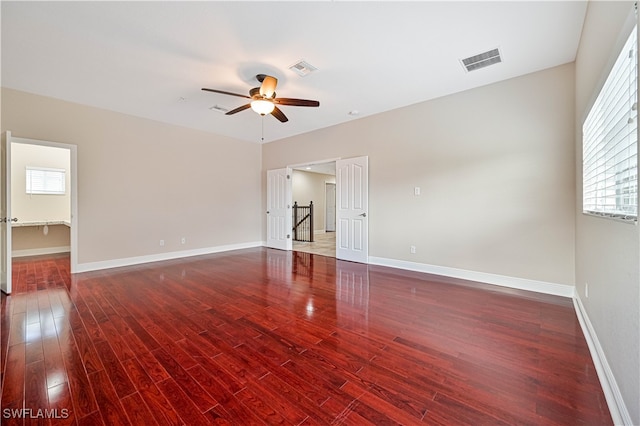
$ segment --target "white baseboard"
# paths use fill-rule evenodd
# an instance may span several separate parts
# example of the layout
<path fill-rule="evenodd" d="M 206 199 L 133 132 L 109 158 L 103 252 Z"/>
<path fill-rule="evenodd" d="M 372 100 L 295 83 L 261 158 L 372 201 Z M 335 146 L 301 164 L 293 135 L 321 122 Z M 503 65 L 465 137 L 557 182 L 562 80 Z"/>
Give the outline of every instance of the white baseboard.
<path fill-rule="evenodd" d="M 62 246 L 58 247 L 52 247 L 32 249 L 12 250 L 11 257 L 13 258 L 22 257 L 43 255 L 63 253 L 67 253 L 71 250 L 70 246 Z"/>
<path fill-rule="evenodd" d="M 578 294 L 573 299 L 575 310 L 592 357 L 613 421 L 615 425 L 633 425 L 633 421 L 624 401 L 612 371 L 607 361 L 606 356 L 584 306 Z"/>
<path fill-rule="evenodd" d="M 532 291 L 541 293 L 573 298 L 575 286 L 560 284 L 508 276 L 466 270 L 455 268 L 392 259 L 375 257 L 369 257 L 369 264 L 384 266 L 456 278 L 479 282 L 511 288 Z"/>
<path fill-rule="evenodd" d="M 197 249 L 163 253 L 103 261 L 83 263 L 79 263 L 74 273 L 79 273 L 105 269 L 136 265 L 141 264 L 203 255 L 235 250 L 262 246 L 264 242 L 250 242 Z"/>

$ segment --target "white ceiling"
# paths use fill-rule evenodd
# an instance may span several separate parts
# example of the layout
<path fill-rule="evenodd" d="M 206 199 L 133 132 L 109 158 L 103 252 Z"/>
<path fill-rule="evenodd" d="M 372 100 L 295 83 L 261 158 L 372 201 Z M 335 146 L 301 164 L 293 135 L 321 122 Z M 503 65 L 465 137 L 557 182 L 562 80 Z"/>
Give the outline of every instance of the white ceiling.
<path fill-rule="evenodd" d="M 328 162 L 315 163 L 305 164 L 307 165 L 294 166 L 293 169 L 305 172 L 316 173 L 331 175 L 335 176 L 336 172 L 336 161 L 326 161 Z"/>
<path fill-rule="evenodd" d="M 574 61 L 587 6 L 581 1 L 366 2 L 220 2 L 2 2 L 2 86 L 215 133 L 248 141 L 261 142 L 263 123 L 265 143 Z M 217 105 L 232 109 L 245 103 L 245 99 L 200 91 L 203 86 L 244 94 L 257 85 L 254 76 L 260 72 L 278 77 L 277 96 L 319 100 L 320 108 L 280 107 L 291 121 L 283 124 L 268 115 L 264 120 L 250 109 L 229 117 L 208 108 Z M 504 62 L 467 74 L 459 59 L 499 47 Z M 320 70 L 302 78 L 287 68 L 302 58 Z M 348 115 L 356 109 L 359 115 Z"/>

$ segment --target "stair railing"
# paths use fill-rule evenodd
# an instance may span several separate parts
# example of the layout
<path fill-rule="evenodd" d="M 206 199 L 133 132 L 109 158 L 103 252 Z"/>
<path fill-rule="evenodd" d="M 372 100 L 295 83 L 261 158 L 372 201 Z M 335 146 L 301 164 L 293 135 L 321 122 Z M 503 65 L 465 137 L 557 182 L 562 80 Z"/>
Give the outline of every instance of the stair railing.
<path fill-rule="evenodd" d="M 312 200 L 308 206 L 299 206 L 296 200 L 293 206 L 293 241 L 312 242 L 314 241 L 313 212 L 313 204 Z"/>

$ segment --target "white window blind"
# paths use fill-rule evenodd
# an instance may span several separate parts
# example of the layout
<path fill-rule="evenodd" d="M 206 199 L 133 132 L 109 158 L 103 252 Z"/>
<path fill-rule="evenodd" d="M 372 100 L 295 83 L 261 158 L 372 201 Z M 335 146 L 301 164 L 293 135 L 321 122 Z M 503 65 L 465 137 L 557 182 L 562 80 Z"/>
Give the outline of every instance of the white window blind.
<path fill-rule="evenodd" d="M 635 27 L 616 61 L 583 125 L 583 212 L 631 220 L 637 220 L 638 192 L 637 117 L 637 30 Z"/>
<path fill-rule="evenodd" d="M 62 169 L 38 168 L 36 167 L 26 167 L 26 194 L 57 194 L 62 195 L 66 193 L 65 184 L 65 175 L 66 171 Z"/>

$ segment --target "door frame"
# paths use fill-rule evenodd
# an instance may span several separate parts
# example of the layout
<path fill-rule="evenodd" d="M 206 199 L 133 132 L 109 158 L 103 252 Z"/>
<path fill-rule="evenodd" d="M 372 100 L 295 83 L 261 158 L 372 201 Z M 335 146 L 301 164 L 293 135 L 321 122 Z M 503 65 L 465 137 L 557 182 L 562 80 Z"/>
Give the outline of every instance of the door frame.
<path fill-rule="evenodd" d="M 335 163 L 340 160 L 346 160 L 350 158 L 357 158 L 362 156 L 354 156 L 352 157 L 345 157 L 347 158 L 339 157 L 333 158 L 315 161 L 311 161 L 289 165 L 285 166 L 292 170 L 298 168 L 320 164 L 327 163 Z M 338 227 L 336 223 L 336 228 L 335 232 L 337 241 L 340 236 L 339 225 Z M 292 191 L 289 195 L 289 199 L 288 201 L 289 205 L 293 205 L 293 196 Z M 367 242 L 369 238 L 369 228 L 367 225 L 366 229 L 367 237 Z M 334 252 L 334 257 L 338 260 L 337 249 L 335 254 Z M 368 209 L 369 210 L 366 214 L 370 214 L 370 205 Z M 337 175 L 336 177 L 336 192 L 337 190 Z M 364 156 L 368 158 L 368 154 Z M 337 201 L 336 203 L 336 211 L 337 209 Z M 368 257 L 368 249 L 367 252 L 367 259 Z M 336 219 L 337 217 L 337 211 L 336 213 Z"/>
<path fill-rule="evenodd" d="M 336 232 L 336 225 L 335 221 L 336 217 L 336 204 L 335 200 L 336 190 L 336 182 L 329 182 L 325 181 L 325 189 L 324 193 L 325 199 L 325 232 Z M 328 221 L 327 219 L 329 211 L 327 200 L 328 200 L 327 194 L 328 192 L 328 186 L 333 185 L 334 196 L 333 215 L 333 229 L 330 231 L 327 230 L 328 226 L 327 225 Z"/>
<path fill-rule="evenodd" d="M 1 149 L 2 154 L 0 157 L 2 161 L 0 168 L 2 175 L 0 179 L 1 188 L 0 189 L 2 200 L 0 200 L 4 208 L 0 210 L 0 215 L 2 215 L 0 226 L 2 227 L 1 233 L 3 238 L 0 238 L 0 258 L 0 291 L 7 294 L 12 294 L 12 240 L 11 225 L 12 221 L 11 206 L 11 158 L 10 154 L 11 148 L 11 131 L 2 132 Z"/>
<path fill-rule="evenodd" d="M 70 193 L 70 211 L 71 215 L 70 220 L 70 273 L 76 273 L 78 264 L 78 208 L 77 183 L 78 179 L 77 164 L 77 145 L 50 141 L 40 140 L 12 136 L 11 137 L 11 143 L 17 143 L 31 145 L 43 146 L 67 149 L 70 151 L 70 180 L 71 184 Z M 11 258 L 11 253 L 8 253 L 9 257 L 9 262 Z M 10 169 L 7 173 L 11 173 Z"/>

